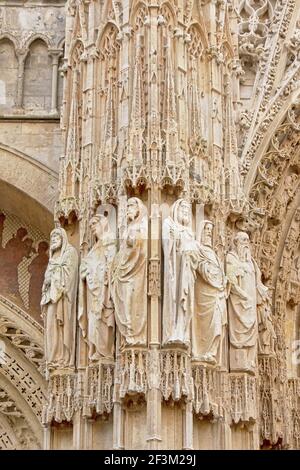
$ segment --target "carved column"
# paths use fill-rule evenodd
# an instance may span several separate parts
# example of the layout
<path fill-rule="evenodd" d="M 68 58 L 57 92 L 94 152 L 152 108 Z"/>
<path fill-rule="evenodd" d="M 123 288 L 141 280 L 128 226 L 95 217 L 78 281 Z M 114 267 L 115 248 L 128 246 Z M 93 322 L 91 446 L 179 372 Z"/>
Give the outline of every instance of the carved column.
<path fill-rule="evenodd" d="M 19 50 L 18 52 L 17 50 L 18 68 L 17 88 L 16 101 L 16 108 L 20 110 L 22 110 L 23 106 L 23 98 L 24 80 L 24 76 L 25 62 L 27 55 L 30 51 Z"/>
<path fill-rule="evenodd" d="M 147 439 L 149 449 L 158 449 L 158 445 L 161 440 L 161 404 L 160 377 L 159 345 L 160 345 L 160 276 L 160 221 L 159 206 L 160 198 L 158 186 L 153 184 L 149 192 L 149 197 L 151 205 L 151 217 L 150 221 L 151 225 L 150 234 L 151 240 L 150 245 L 149 278 L 150 312 L 150 336 L 149 367 L 148 372 L 149 376 L 148 381 L 149 388 L 147 400 Z M 158 77 L 158 60 L 157 56 L 158 46 L 158 10 L 156 2 L 150 2 L 148 23 L 149 39 L 148 49 L 150 53 L 149 60 L 148 89 L 150 118 L 149 127 L 150 131 L 148 144 L 150 156 L 152 153 L 153 136 L 157 136 L 156 121 L 155 117 L 158 111 L 158 95 L 157 80 L 152 80 L 151 77 Z M 153 160 L 154 165 L 158 155 Z"/>
<path fill-rule="evenodd" d="M 58 50 L 50 49 L 49 54 L 52 59 L 52 79 L 51 100 L 51 114 L 56 114 L 58 113 L 57 104 L 58 82 L 58 70 L 59 60 L 62 55 L 62 51 Z"/>

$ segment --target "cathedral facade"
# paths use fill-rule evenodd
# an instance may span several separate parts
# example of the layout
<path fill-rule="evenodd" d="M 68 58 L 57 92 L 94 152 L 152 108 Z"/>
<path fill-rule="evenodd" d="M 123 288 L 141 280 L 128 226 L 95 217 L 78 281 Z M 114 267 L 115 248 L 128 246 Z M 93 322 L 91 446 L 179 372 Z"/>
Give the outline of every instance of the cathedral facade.
<path fill-rule="evenodd" d="M 300 449 L 300 0 L 46 0 L 0 1 L 0 449 L 186 449 Z"/>

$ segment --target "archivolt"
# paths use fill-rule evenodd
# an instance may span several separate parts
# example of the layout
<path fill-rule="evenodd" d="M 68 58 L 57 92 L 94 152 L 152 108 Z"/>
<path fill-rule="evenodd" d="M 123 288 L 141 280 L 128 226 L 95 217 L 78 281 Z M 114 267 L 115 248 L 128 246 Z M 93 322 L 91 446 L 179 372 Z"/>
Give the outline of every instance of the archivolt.
<path fill-rule="evenodd" d="M 54 204 L 56 197 L 56 193 L 58 182 L 58 177 L 55 172 L 28 156 L 19 151 L 10 148 L 0 143 L 0 179 L 28 195 L 48 211 L 53 212 Z"/>

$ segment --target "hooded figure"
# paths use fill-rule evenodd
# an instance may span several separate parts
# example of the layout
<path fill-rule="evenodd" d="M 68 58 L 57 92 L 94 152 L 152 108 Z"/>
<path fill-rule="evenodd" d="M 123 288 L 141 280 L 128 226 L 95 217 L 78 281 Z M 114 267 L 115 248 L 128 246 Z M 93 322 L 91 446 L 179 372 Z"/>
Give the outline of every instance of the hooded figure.
<path fill-rule="evenodd" d="M 128 345 L 147 345 L 147 255 L 148 233 L 148 224 L 147 209 L 139 198 L 134 197 L 127 200 L 127 226 L 122 237 L 119 250 L 113 262 L 111 272 L 111 294 L 115 309 L 115 316 L 118 329 L 121 334 L 121 346 Z"/>
<path fill-rule="evenodd" d="M 203 220 L 200 225 L 199 241 L 197 259 L 197 278 L 195 286 L 195 310 L 193 318 L 192 335 L 192 354 L 194 359 L 214 364 L 222 365 L 226 365 L 227 361 L 222 355 L 224 349 L 223 344 L 226 337 L 227 314 L 226 305 L 226 280 L 223 267 L 214 250 L 212 237 L 213 223 L 208 220 Z"/>
<path fill-rule="evenodd" d="M 41 307 L 45 325 L 45 355 L 48 369 L 55 367 L 73 367 L 75 358 L 76 313 L 76 297 L 78 273 L 78 257 L 76 249 L 68 242 L 67 235 L 64 229 L 58 228 L 52 231 L 50 237 L 50 251 L 49 262 L 45 274 L 42 292 Z"/>
<path fill-rule="evenodd" d="M 103 215 L 93 216 L 90 222 L 91 231 L 97 240 L 90 251 L 82 260 L 80 268 L 80 276 L 81 280 L 80 285 L 79 324 L 84 338 L 87 342 L 89 347 L 89 356 L 90 360 L 99 360 L 100 357 L 113 358 L 114 346 L 114 337 L 115 325 L 113 304 L 110 296 L 109 283 L 109 272 L 112 261 L 116 251 L 116 240 L 110 229 L 107 217 Z"/>
<path fill-rule="evenodd" d="M 194 308 L 194 287 L 195 277 L 193 264 L 197 249 L 195 238 L 191 226 L 191 208 L 189 203 L 183 199 L 179 199 L 172 205 L 170 216 L 164 220 L 162 231 L 164 259 L 164 289 L 163 312 L 163 345 L 175 343 L 187 346 L 190 344 L 190 322 Z"/>

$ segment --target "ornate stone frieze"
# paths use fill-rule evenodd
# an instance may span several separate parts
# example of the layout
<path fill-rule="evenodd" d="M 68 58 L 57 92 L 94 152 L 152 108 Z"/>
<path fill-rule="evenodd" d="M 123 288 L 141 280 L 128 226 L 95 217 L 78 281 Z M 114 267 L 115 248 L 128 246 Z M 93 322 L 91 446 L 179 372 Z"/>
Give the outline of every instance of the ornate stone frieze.
<path fill-rule="evenodd" d="M 163 350 L 160 355 L 161 385 L 160 384 L 163 399 L 167 401 L 170 400 L 174 401 L 185 400 L 191 400 L 193 392 L 191 367 L 188 355 L 184 352 L 176 350 Z"/>
<path fill-rule="evenodd" d="M 258 417 L 257 402 L 258 404 L 257 395 L 257 381 L 256 377 L 243 373 L 231 373 L 229 377 L 231 401 L 230 412 L 232 421 L 235 423 L 256 421 Z"/>

